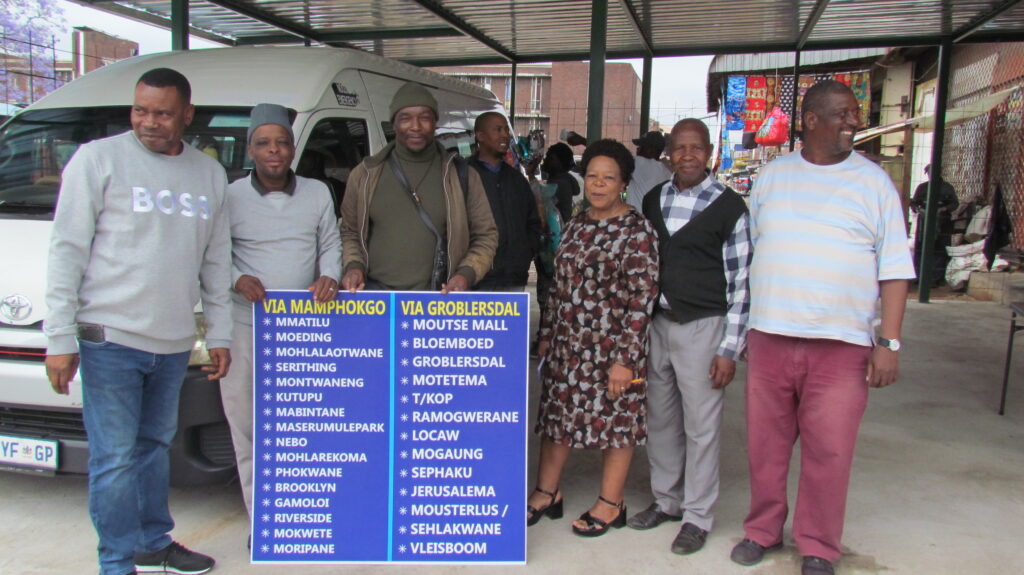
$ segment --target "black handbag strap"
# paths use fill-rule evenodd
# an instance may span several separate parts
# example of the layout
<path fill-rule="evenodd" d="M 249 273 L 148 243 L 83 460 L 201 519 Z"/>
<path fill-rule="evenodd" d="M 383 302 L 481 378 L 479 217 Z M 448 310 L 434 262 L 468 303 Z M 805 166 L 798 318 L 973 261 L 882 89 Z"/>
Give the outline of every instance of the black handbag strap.
<path fill-rule="evenodd" d="M 444 249 L 444 239 L 435 226 L 423 207 L 420 199 L 416 192 L 410 186 L 397 160 L 393 154 L 389 154 L 387 161 L 400 185 L 407 191 L 419 215 L 429 230 L 435 235 L 436 241 L 436 249 Z"/>

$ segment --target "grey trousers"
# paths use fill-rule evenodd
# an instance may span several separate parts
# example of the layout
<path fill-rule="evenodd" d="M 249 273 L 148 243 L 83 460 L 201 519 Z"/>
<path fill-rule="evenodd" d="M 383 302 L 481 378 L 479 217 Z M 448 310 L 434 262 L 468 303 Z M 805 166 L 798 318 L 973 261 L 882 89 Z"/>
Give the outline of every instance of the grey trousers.
<path fill-rule="evenodd" d="M 228 375 L 220 380 L 222 402 L 224 411 L 229 423 L 235 454 L 239 479 L 246 507 L 251 520 L 252 514 L 253 465 L 253 413 L 254 409 L 253 388 L 253 329 L 251 325 L 235 322 L 233 329 L 233 337 L 230 350 L 232 361 Z"/>
<path fill-rule="evenodd" d="M 724 397 L 724 390 L 714 390 L 708 372 L 724 335 L 725 317 L 712 317 L 679 324 L 658 313 L 653 320 L 648 369 L 648 439 L 647 444 L 652 490 L 656 502 L 662 511 L 674 515 L 682 515 L 684 520 L 710 532 L 713 525 L 713 507 L 719 493 L 719 459 Z"/>

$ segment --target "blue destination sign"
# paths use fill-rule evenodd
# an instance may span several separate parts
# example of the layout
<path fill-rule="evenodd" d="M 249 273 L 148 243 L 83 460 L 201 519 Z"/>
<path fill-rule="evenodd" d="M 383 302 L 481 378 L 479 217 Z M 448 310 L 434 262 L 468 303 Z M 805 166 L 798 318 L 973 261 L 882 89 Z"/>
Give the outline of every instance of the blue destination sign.
<path fill-rule="evenodd" d="M 527 294 L 387 292 L 342 293 L 329 303 L 314 303 L 309 292 L 269 291 L 265 302 L 254 305 L 254 342 L 255 408 L 252 561 L 259 563 L 418 563 L 524 563 L 526 556 L 525 507 L 529 300 Z"/>

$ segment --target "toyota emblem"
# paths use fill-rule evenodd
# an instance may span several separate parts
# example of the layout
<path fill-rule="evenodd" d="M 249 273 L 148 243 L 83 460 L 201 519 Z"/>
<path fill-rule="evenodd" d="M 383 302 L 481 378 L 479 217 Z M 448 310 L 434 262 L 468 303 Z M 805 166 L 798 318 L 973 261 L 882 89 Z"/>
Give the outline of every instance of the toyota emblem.
<path fill-rule="evenodd" d="M 30 300 L 25 296 L 18 294 L 14 294 L 6 297 L 0 303 L 0 314 L 9 319 L 16 322 L 26 319 L 30 314 L 32 310 L 32 305 Z"/>

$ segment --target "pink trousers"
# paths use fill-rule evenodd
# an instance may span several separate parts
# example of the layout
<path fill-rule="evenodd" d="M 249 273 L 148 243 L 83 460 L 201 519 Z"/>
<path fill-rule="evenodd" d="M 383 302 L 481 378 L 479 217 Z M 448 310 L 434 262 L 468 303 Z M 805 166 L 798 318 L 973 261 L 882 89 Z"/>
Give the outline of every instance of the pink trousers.
<path fill-rule="evenodd" d="M 841 557 L 841 541 L 852 461 L 859 427 L 867 403 L 868 389 L 866 375 L 871 348 L 835 340 L 788 337 L 751 330 L 748 335 L 748 371 L 746 391 L 746 414 L 748 435 L 751 506 L 744 523 L 745 537 L 763 546 L 770 546 L 782 541 L 784 525 L 788 514 L 787 479 L 794 444 L 799 436 L 801 449 L 799 483 L 792 531 L 799 553 L 804 556 L 816 556 L 834 562 Z"/>

